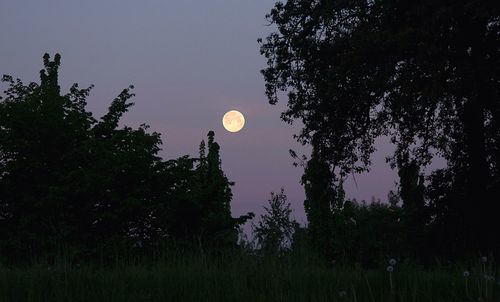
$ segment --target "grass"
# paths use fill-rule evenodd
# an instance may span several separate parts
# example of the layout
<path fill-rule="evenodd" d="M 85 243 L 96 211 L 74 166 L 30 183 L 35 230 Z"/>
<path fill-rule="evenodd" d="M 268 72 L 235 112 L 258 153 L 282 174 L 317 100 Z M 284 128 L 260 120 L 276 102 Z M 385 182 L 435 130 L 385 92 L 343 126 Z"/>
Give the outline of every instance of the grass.
<path fill-rule="evenodd" d="M 152 262 L 142 262 L 118 261 L 113 265 L 102 267 L 91 265 L 72 265 L 62 262 L 52 266 L 37 264 L 27 267 L 0 267 L 0 301 L 162 301 L 365 301 L 500 301 L 500 286 L 497 279 L 485 278 L 485 273 L 492 274 L 493 270 L 480 263 L 471 270 L 469 277 L 463 277 L 464 269 L 444 267 L 428 270 L 408 265 L 396 265 L 392 273 L 387 272 L 385 268 L 365 270 L 358 267 L 344 267 L 325 264 L 319 261 L 299 260 L 276 260 L 249 256 L 213 257 L 171 255 Z M 390 278 L 393 284 L 391 289 Z"/>

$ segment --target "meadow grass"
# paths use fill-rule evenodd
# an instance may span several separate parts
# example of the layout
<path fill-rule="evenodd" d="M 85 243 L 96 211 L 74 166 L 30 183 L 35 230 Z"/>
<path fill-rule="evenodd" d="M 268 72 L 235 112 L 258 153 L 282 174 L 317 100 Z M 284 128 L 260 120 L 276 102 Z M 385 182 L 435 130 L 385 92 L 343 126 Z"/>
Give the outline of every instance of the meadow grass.
<path fill-rule="evenodd" d="M 187 301 L 383 301 L 500 301 L 500 286 L 489 268 L 479 264 L 470 271 L 470 276 L 464 277 L 464 270 L 456 267 L 441 267 L 433 269 L 426 269 L 398 263 L 390 274 L 384 266 L 374 269 L 363 269 L 357 266 L 338 266 L 315 260 L 287 258 L 281 260 L 246 255 L 209 257 L 176 254 L 162 257 L 153 261 L 125 261 L 117 260 L 114 264 L 105 266 L 69 264 L 63 261 L 50 265 L 40 263 L 22 267 L 0 267 L 0 301 Z"/>

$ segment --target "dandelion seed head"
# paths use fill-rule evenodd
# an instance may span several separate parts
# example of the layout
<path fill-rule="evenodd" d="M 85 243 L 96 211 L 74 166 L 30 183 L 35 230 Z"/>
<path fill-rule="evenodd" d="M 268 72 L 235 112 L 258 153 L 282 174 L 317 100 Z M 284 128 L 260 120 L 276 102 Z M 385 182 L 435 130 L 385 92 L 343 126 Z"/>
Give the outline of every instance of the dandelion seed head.
<path fill-rule="evenodd" d="M 389 260 L 389 264 L 392 266 L 396 265 L 397 262 L 396 259 L 393 258 Z"/>
<path fill-rule="evenodd" d="M 481 256 L 481 262 L 486 263 L 487 261 L 487 257 L 483 256 L 482 258 Z"/>
<path fill-rule="evenodd" d="M 464 271 L 463 274 L 464 277 L 469 277 L 470 276 L 470 272 L 468 271 Z"/>
<path fill-rule="evenodd" d="M 494 277 L 486 274 L 484 274 L 484 279 L 487 281 L 493 281 L 494 279 Z"/>
<path fill-rule="evenodd" d="M 386 269 L 387 271 L 388 272 L 393 272 L 394 269 L 393 266 L 389 265 L 389 267 L 388 265 Z"/>

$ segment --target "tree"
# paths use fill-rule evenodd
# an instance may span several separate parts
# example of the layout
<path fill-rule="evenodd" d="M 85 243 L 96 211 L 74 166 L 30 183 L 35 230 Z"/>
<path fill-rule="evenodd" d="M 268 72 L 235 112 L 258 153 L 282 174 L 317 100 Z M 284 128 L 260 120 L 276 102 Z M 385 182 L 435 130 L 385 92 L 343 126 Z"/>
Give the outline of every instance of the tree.
<path fill-rule="evenodd" d="M 44 68 L 40 73 L 41 84 L 31 83 L 27 85 L 6 75 L 2 80 L 9 85 L 5 99 L 0 99 L 0 255 L 16 260 L 24 260 L 34 256 L 54 256 L 64 250 L 66 255 L 82 257 L 100 254 L 104 257 L 133 250 L 147 251 L 165 241 L 172 240 L 218 246 L 235 246 L 237 242 L 237 228 L 252 217 L 252 213 L 233 219 L 230 212 L 231 184 L 220 167 L 219 145 L 215 142 L 213 130 L 208 133 L 208 153 L 205 157 L 205 143 L 200 144 L 200 159 L 185 157 L 164 161 L 158 155 L 162 142 L 159 133 L 148 131 L 148 126 L 143 124 L 136 129 L 120 125 L 121 118 L 133 104 L 129 101 L 134 95 L 131 86 L 124 90 L 112 101 L 107 113 L 98 120 L 85 110 L 86 100 L 92 88 L 80 89 L 75 83 L 67 94 L 61 94 L 58 83 L 60 55 L 55 55 L 53 62 L 47 53 L 43 58 Z"/>
<path fill-rule="evenodd" d="M 412 255 L 409 253 L 414 253 L 414 246 L 409 246 L 404 227 L 399 219 L 402 215 L 402 209 L 398 206 L 390 206 L 386 202 L 382 203 L 380 200 L 368 203 L 358 202 L 354 200 L 349 202 L 349 208 L 344 213 L 348 215 L 349 219 L 345 220 L 344 226 L 347 230 L 346 243 L 347 261 L 357 262 L 366 265 L 379 265 L 381 258 L 394 257 L 402 257 Z"/>
<path fill-rule="evenodd" d="M 271 191 L 271 197 L 268 201 L 268 207 L 264 206 L 265 213 L 261 215 L 258 224 L 253 226 L 253 233 L 257 244 L 257 248 L 264 253 L 274 255 L 278 255 L 286 249 L 290 247 L 294 230 L 298 227 L 298 223 L 291 218 L 292 209 L 290 203 L 287 202 L 287 197 L 283 187 L 280 192 L 276 194 Z"/>
<path fill-rule="evenodd" d="M 55 252 L 54 246 L 69 241 L 74 242 L 78 234 L 85 233 L 75 228 L 81 224 L 75 211 L 88 212 L 90 205 L 76 200 L 68 201 L 69 197 L 79 191 L 73 186 L 83 165 L 89 165 L 89 160 L 80 161 L 75 159 L 86 153 L 79 147 L 86 145 L 90 137 L 89 129 L 95 124 L 95 120 L 84 108 L 86 104 L 85 99 L 91 88 L 79 89 L 75 83 L 68 94 L 61 96 L 58 81 L 58 70 L 61 58 L 57 54 L 52 62 L 47 54 L 43 58 L 44 68 L 40 73 L 41 84 L 31 83 L 25 86 L 19 79 L 15 80 L 10 76 L 3 76 L 2 81 L 9 85 L 5 98 L 0 103 L 0 205 L 1 209 L 0 227 L 2 247 L 6 254 L 14 256 L 30 254 L 35 255 L 42 251 Z"/>
<path fill-rule="evenodd" d="M 161 198 L 151 185 L 160 177 L 162 164 L 157 154 L 161 142 L 159 134 L 146 132 L 147 126 L 143 125 L 137 129 L 119 126 L 119 120 L 132 104 L 127 101 L 134 96 L 131 92 L 132 86 L 125 90 L 112 102 L 108 112 L 99 120 L 94 119 L 91 113 L 85 110 L 86 100 L 92 87 L 80 90 L 75 83 L 68 93 L 62 96 L 58 82 L 58 71 L 60 64 L 60 55 L 55 55 L 53 62 L 47 53 L 43 58 L 44 68 L 40 73 L 40 84 L 32 83 L 27 85 L 6 75 L 2 80 L 9 85 L 5 98 L 0 103 L 0 233 L 2 255 L 14 258 L 56 254 L 62 249 L 82 255 L 117 248 L 121 245 L 128 247 L 145 242 L 155 236 L 156 230 L 151 229 L 151 206 Z"/>
<path fill-rule="evenodd" d="M 91 217 L 95 219 L 91 228 L 94 239 L 107 241 L 110 246 L 122 244 L 126 247 L 135 244 L 146 245 L 147 241 L 156 236 L 151 228 L 151 209 L 155 207 L 156 203 L 167 196 L 164 191 L 155 191 L 152 186 L 162 174 L 162 160 L 157 154 L 160 149 L 161 141 L 159 133 L 147 133 L 148 126 L 142 124 L 137 130 L 126 126 L 119 128 L 119 120 L 132 104 L 127 102 L 133 96 L 127 88 L 111 104 L 108 112 L 92 129 L 92 137 L 88 144 L 92 164 L 84 171 L 87 178 L 90 177 L 86 190 L 97 195 L 91 197 L 85 196 L 94 203 Z"/>
<path fill-rule="evenodd" d="M 196 205 L 197 210 L 195 212 L 199 220 L 194 225 L 199 226 L 192 229 L 194 237 L 205 245 L 214 246 L 236 246 L 238 239 L 238 227 L 253 217 L 253 213 L 248 213 L 237 218 L 232 218 L 230 204 L 232 197 L 231 187 L 235 182 L 230 182 L 224 173 L 221 167 L 221 161 L 219 153 L 220 147 L 215 140 L 215 133 L 212 131 L 208 131 L 208 142 L 207 146 L 203 140 L 200 144 L 200 154 L 193 181 L 193 201 Z"/>
<path fill-rule="evenodd" d="M 429 210 L 425 202 L 425 193 L 424 176 L 420 171 L 419 163 L 414 159 L 410 159 L 409 152 L 399 153 L 395 161 L 391 165 L 397 167 L 399 179 L 399 191 L 397 195 L 391 192 L 389 195 L 389 200 L 391 203 L 391 198 L 401 198 L 402 204 L 401 230 L 405 233 L 404 245 L 408 248 L 408 254 L 414 256 L 416 252 L 422 257 L 425 253 L 425 246 L 426 242 L 425 238 L 427 231 L 427 225 L 430 220 Z M 396 206 L 398 200 L 394 200 L 392 205 Z"/>
<path fill-rule="evenodd" d="M 302 143 L 311 143 L 314 136 L 320 136 L 330 168 L 342 177 L 352 172 L 362 172 L 369 168 L 374 139 L 381 135 L 389 135 L 396 146 L 395 158 L 408 152 L 418 166 L 426 166 L 437 152 L 445 157 L 453 174 L 464 181 L 452 187 L 464 189 L 460 199 L 449 205 L 464 223 L 464 236 L 469 246 L 484 250 L 498 249 L 498 243 L 494 243 L 494 202 L 486 196 L 499 190 L 498 171 L 500 76 L 499 62 L 500 28 L 500 3 L 493 1 L 473 2 L 428 1 L 420 2 L 383 0 L 377 1 L 318 1 L 290 0 L 277 2 L 268 16 L 269 21 L 277 25 L 277 32 L 270 34 L 261 47 L 261 51 L 268 59 L 268 67 L 263 71 L 269 103 L 274 104 L 278 101 L 278 91 L 288 92 L 288 106 L 281 116 L 287 123 L 299 118 L 304 125 L 297 137 Z"/>
<path fill-rule="evenodd" d="M 318 146 L 314 145 L 311 157 L 306 166 L 304 174 L 301 181 L 305 189 L 306 199 L 303 203 L 308 221 L 308 231 L 312 246 L 317 249 L 325 251 L 330 255 L 333 250 L 333 231 L 332 227 L 333 219 L 333 208 L 339 209 L 334 203 L 336 193 L 335 190 L 335 185 L 332 181 L 333 177 L 329 166 L 324 160 L 324 154 L 320 151 Z"/>

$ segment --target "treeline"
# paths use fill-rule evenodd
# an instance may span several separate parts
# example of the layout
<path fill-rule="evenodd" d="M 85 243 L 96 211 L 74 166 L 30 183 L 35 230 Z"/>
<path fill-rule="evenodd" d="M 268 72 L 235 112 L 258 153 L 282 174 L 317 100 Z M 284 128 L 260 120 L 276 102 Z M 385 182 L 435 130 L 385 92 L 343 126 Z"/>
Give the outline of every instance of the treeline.
<path fill-rule="evenodd" d="M 261 42 L 261 52 L 269 61 L 263 72 L 269 102 L 274 105 L 283 91 L 287 94 L 287 109 L 281 114 L 285 122 L 301 121 L 303 128 L 297 135 L 299 141 L 312 147 L 310 157 L 301 157 L 290 151 L 304 169 L 302 180 L 306 195 L 304 205 L 308 221 L 307 227 L 301 227 L 291 219 L 291 210 L 283 191 L 272 195 L 265 213 L 254 227 L 255 242 L 243 242 L 250 250 L 279 255 L 288 251 L 313 250 L 329 259 L 371 264 L 381 257 L 409 258 L 425 262 L 438 258 L 452 260 L 490 254 L 500 256 L 500 222 L 498 210 L 500 191 L 500 1 L 323 1 L 289 0 L 277 2 L 267 17 L 278 29 Z M 198 159 L 187 157 L 165 161 L 158 156 L 161 142 L 158 133 L 148 133 L 145 124 L 137 129 L 119 126 L 120 119 L 130 106 L 131 88 L 125 90 L 112 102 L 107 114 L 97 120 L 85 108 L 90 88 L 80 89 L 75 83 L 67 94 L 61 95 L 57 80 L 60 58 L 57 54 L 52 62 L 46 54 L 40 84 L 25 84 L 8 76 L 2 78 L 9 86 L 0 105 L 0 256 L 12 259 L 57 253 L 60 247 L 86 256 L 117 249 L 147 250 L 168 242 L 186 242 L 194 248 L 237 246 L 237 228 L 254 215 L 232 218 L 230 214 L 231 184 L 221 169 L 219 151 L 213 132 L 209 132 L 207 143 L 202 142 Z M 361 203 L 347 199 L 342 186 L 346 178 L 369 170 L 376 138 L 390 137 L 396 152 L 387 155 L 390 165 L 399 172 L 399 190 L 389 193 L 388 202 Z M 423 173 L 438 155 L 446 161 L 446 167 L 428 173 Z"/>
<path fill-rule="evenodd" d="M 93 257 L 112 254 L 121 250 L 144 250 L 157 247 L 167 241 L 206 247 L 234 247 L 237 243 L 239 226 L 254 214 L 232 219 L 230 211 L 231 183 L 222 171 L 218 145 L 213 131 L 208 132 L 208 142 L 201 141 L 198 158 L 183 157 L 165 161 L 158 156 L 162 142 L 158 133 L 149 133 L 145 124 L 136 129 L 120 125 L 120 119 L 133 104 L 129 100 L 135 95 L 131 92 L 132 86 L 122 91 L 112 102 L 107 113 L 99 120 L 86 110 L 86 100 L 92 87 L 81 89 L 75 83 L 66 94 L 61 94 L 58 79 L 60 56 L 55 54 L 53 62 L 47 53 L 43 58 L 44 68 L 40 73 L 40 83 L 25 84 L 6 75 L 1 80 L 9 85 L 4 98 L 0 100 L 0 257 L 13 261 L 55 256 L 63 254 L 78 257 Z"/>

